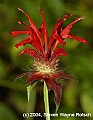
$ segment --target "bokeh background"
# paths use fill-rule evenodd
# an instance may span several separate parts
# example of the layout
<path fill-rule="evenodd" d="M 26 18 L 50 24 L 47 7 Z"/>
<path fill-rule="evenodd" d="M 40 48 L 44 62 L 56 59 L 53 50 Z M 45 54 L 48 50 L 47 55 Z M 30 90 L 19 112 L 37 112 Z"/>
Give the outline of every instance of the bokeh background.
<path fill-rule="evenodd" d="M 14 81 L 17 75 L 24 72 L 23 68 L 24 69 L 27 64 L 32 64 L 33 59 L 30 58 L 26 55 L 19 57 L 18 54 L 24 47 L 16 49 L 14 46 L 17 42 L 22 40 L 27 36 L 23 35 L 20 35 L 16 37 L 11 37 L 10 31 L 15 30 L 20 30 L 25 28 L 23 26 L 18 24 L 17 21 L 24 21 L 29 24 L 27 18 L 22 13 L 17 10 L 18 7 L 20 7 L 29 14 L 38 27 L 39 28 L 41 24 L 41 17 L 37 7 L 41 7 L 44 11 L 47 24 L 48 33 L 50 34 L 53 27 L 57 21 L 59 17 L 61 17 L 68 13 L 74 14 L 73 16 L 67 19 L 64 23 L 63 28 L 77 17 L 86 16 L 86 20 L 80 21 L 74 25 L 71 31 L 72 34 L 83 38 L 87 40 L 87 44 L 80 43 L 74 40 L 67 39 L 67 46 L 66 44 L 65 49 L 69 55 L 66 57 L 60 57 L 60 66 L 66 73 L 75 77 L 75 79 L 69 80 L 62 80 L 63 87 L 63 91 L 61 104 L 58 113 L 74 113 L 78 112 L 83 113 L 90 113 L 93 115 L 93 87 L 92 88 L 93 82 L 93 0 L 14 0 L 16 1 L 8 0 L 0 0 L 0 120 L 25 120 L 22 115 L 25 112 L 37 112 L 44 113 L 43 90 L 43 83 L 38 83 L 31 93 L 30 104 L 27 103 L 27 97 L 26 92 L 25 77 L 19 80 Z M 51 113 L 55 113 L 54 94 L 52 91 L 49 94 L 50 105 L 50 109 Z M 88 117 L 82 118 L 71 117 L 67 120 L 76 120 L 80 119 L 85 120 L 92 120 L 93 116 L 91 118 L 86 118 Z M 53 120 L 65 120 L 68 118 L 63 117 L 64 118 L 60 117 L 56 118 L 50 118 Z M 34 118 L 36 120 L 41 120 L 41 118 Z M 43 117 L 42 120 L 46 120 Z M 32 120 L 33 118 L 28 119 Z"/>

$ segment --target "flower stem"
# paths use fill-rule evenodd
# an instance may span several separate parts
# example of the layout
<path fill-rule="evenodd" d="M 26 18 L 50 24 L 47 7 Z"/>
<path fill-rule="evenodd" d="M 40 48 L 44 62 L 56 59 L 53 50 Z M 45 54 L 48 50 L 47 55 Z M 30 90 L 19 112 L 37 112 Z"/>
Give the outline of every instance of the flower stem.
<path fill-rule="evenodd" d="M 44 102 L 46 115 L 46 120 L 50 120 L 49 109 L 49 102 L 48 95 L 48 91 L 45 81 L 44 82 Z"/>

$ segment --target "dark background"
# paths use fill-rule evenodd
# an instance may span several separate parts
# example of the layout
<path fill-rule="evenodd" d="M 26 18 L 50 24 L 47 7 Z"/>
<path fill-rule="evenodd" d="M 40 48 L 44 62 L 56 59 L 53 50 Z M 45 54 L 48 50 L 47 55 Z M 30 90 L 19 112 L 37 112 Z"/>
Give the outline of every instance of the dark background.
<path fill-rule="evenodd" d="M 16 1 L 8 0 L 3 0 L 1 1 L 0 2 L 0 120 L 23 120 L 25 119 L 21 116 L 25 112 L 38 112 L 43 113 L 44 111 L 43 94 L 43 83 L 38 83 L 31 93 L 31 101 L 28 106 L 27 101 L 27 99 L 25 81 L 26 78 L 21 79 L 14 82 L 15 79 L 17 75 L 24 72 L 23 67 L 24 69 L 27 64 L 32 64 L 33 59 L 28 59 L 30 58 L 26 55 L 19 57 L 18 54 L 23 48 L 24 47 L 19 47 L 17 50 L 14 46 L 15 44 L 25 38 L 27 36 L 21 35 L 20 35 L 16 37 L 11 37 L 10 35 L 10 31 L 15 30 L 20 30 L 25 28 L 17 23 L 17 21 L 24 21 L 29 24 L 27 18 L 22 13 L 17 10 L 18 7 L 20 7 L 29 14 L 38 27 L 39 29 L 42 22 L 40 14 L 37 7 L 41 7 L 44 11 L 47 24 L 48 33 L 50 34 L 53 27 L 57 21 L 59 17 L 61 17 L 68 13 L 70 13 L 74 14 L 73 16 L 67 19 L 64 23 L 63 28 L 67 25 L 77 17 L 83 16 L 87 16 L 86 17 L 85 19 L 80 21 L 74 25 L 71 31 L 72 34 L 83 38 L 87 41 L 86 45 L 82 43 L 80 43 L 74 40 L 66 40 L 68 44 L 64 47 L 67 52 L 69 56 L 60 58 L 60 67 L 63 69 L 67 67 L 69 67 L 64 72 L 75 77 L 77 79 L 68 80 L 64 80 L 63 83 L 62 99 L 60 107 L 58 111 L 58 113 L 74 113 L 78 112 L 82 113 L 93 113 L 93 86 L 92 88 L 93 80 L 93 0 L 14 0 Z M 51 91 L 49 94 L 50 106 L 50 112 L 53 113 L 55 112 L 54 95 L 55 94 Z M 71 117 L 67 119 L 70 120 L 75 120 L 80 119 L 85 120 L 87 119 L 92 120 L 93 118 L 86 118 L 88 117 L 82 118 Z M 63 118 L 60 117 L 56 118 L 52 118 L 52 120 L 65 120 L 68 118 Z M 41 120 L 42 119 L 38 117 L 37 120 Z M 32 118 L 28 119 L 32 120 Z M 36 120 L 36 119 L 35 117 L 34 120 Z"/>

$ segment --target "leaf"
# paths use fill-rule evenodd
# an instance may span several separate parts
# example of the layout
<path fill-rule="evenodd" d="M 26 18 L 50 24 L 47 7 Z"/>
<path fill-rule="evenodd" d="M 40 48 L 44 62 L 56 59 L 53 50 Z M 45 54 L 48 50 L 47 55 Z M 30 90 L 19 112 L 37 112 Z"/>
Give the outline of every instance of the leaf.
<path fill-rule="evenodd" d="M 37 83 L 37 80 L 36 82 L 31 85 L 31 83 L 28 87 L 27 85 L 27 91 L 28 101 L 29 103 L 30 98 L 30 94 L 32 89 L 34 88 Z"/>

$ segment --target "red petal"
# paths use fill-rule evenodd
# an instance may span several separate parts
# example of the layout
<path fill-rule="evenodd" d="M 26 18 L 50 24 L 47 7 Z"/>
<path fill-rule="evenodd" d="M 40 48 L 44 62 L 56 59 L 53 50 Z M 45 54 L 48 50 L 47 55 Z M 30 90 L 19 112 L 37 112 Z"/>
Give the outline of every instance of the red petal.
<path fill-rule="evenodd" d="M 55 73 L 53 73 L 52 75 L 52 79 L 53 78 L 57 79 L 55 78 L 61 78 L 61 73 L 59 72 Z"/>
<path fill-rule="evenodd" d="M 75 37 L 77 36 L 68 35 L 68 39 L 69 38 L 75 39 L 80 42 L 86 43 L 86 40 L 85 40 L 81 38 Z"/>
<path fill-rule="evenodd" d="M 19 54 L 19 56 L 25 53 L 29 53 L 31 57 L 32 56 L 36 58 L 37 56 L 37 52 L 35 50 L 27 48 L 28 49 L 22 50 Z"/>
<path fill-rule="evenodd" d="M 65 75 L 63 71 L 61 71 L 57 73 L 52 75 L 53 78 L 61 78 L 68 79 L 72 79 L 73 77 L 69 75 Z"/>
<path fill-rule="evenodd" d="M 52 86 L 52 88 L 55 94 L 55 100 L 57 110 L 60 105 L 62 92 L 62 88 L 61 84 L 59 84 L 55 82 L 54 81 L 54 80 L 50 78 L 51 79 L 49 79 Z"/>
<path fill-rule="evenodd" d="M 20 46 L 31 43 L 31 39 L 30 38 L 26 38 L 26 39 L 22 41 L 15 45 L 16 49 L 17 48 Z"/>
<path fill-rule="evenodd" d="M 61 84 L 55 83 L 53 89 L 55 93 L 55 98 L 56 108 L 58 111 L 58 109 L 60 105 L 62 93 L 62 88 Z"/>
<path fill-rule="evenodd" d="M 65 15 L 62 20 L 59 19 L 57 23 L 55 25 L 53 29 L 52 33 L 50 37 L 50 40 L 53 39 L 53 36 L 58 28 L 62 26 L 63 22 L 70 16 L 73 14 L 67 14 L 69 15 Z"/>
<path fill-rule="evenodd" d="M 80 20 L 86 18 L 84 17 L 79 17 L 81 18 L 77 18 L 70 24 L 62 31 L 60 35 L 63 36 L 61 37 L 65 39 L 68 38 L 68 36 L 73 25 L 74 24 Z"/>
<path fill-rule="evenodd" d="M 53 47 L 53 49 L 52 51 L 54 51 L 57 47 L 59 45 L 59 41 L 57 39 Z"/>
<path fill-rule="evenodd" d="M 35 72 L 34 75 L 29 76 L 27 80 L 26 79 L 26 84 L 30 84 L 32 81 L 37 80 L 42 80 L 43 78 L 40 74 L 39 72 Z"/>
<path fill-rule="evenodd" d="M 32 34 L 30 34 L 29 37 L 15 45 L 16 48 L 18 48 L 18 47 L 26 44 L 30 44 L 36 48 L 37 50 L 41 51 L 41 49 L 38 39 L 34 33 Z"/>
<path fill-rule="evenodd" d="M 74 78 L 73 77 L 69 75 L 65 75 L 63 71 L 59 71 L 61 72 L 53 73 L 52 76 L 53 79 L 59 78 L 70 79 Z"/>
<path fill-rule="evenodd" d="M 65 45 L 67 43 L 65 42 L 64 41 L 57 33 L 54 37 L 55 39 L 59 41 L 60 44 Z"/>
<path fill-rule="evenodd" d="M 66 56 L 67 55 L 66 51 L 62 48 L 57 48 L 59 49 L 56 49 L 53 53 L 51 57 L 53 57 L 53 58 L 57 56 L 57 57 L 62 56 Z"/>
<path fill-rule="evenodd" d="M 29 34 L 29 31 L 14 31 L 10 33 L 12 36 L 15 36 L 19 34 Z"/>
<path fill-rule="evenodd" d="M 50 81 L 49 78 L 45 78 L 47 77 L 43 78 L 45 81 L 49 92 L 52 88 L 52 86 Z"/>
<path fill-rule="evenodd" d="M 28 76 L 32 73 L 30 72 L 25 72 L 27 73 L 23 73 L 17 76 L 16 79 L 17 79 L 21 78 L 25 76 Z"/>
<path fill-rule="evenodd" d="M 30 27 L 28 26 L 27 26 L 25 22 L 18 21 L 19 24 L 23 24 L 29 31 Z"/>
<path fill-rule="evenodd" d="M 66 74 L 60 76 L 63 78 L 66 79 L 73 79 L 73 77 L 69 75 L 64 75 Z"/>
<path fill-rule="evenodd" d="M 65 15 L 62 20 L 59 19 L 57 23 L 55 25 L 51 34 L 50 38 L 49 47 L 48 45 L 49 50 L 52 44 L 53 44 L 54 38 L 55 33 L 58 32 L 59 35 L 62 30 L 62 25 L 65 20 L 70 16 L 73 14 L 67 14 L 69 15 Z M 57 30 L 58 30 L 58 31 L 57 32 Z"/>
<path fill-rule="evenodd" d="M 26 16 L 29 20 L 31 28 L 34 30 L 40 42 L 42 50 L 43 50 L 43 48 L 42 39 L 39 31 L 37 27 L 28 14 L 24 12 L 21 8 L 19 8 L 17 9 L 26 15 Z"/>
<path fill-rule="evenodd" d="M 43 10 L 39 9 L 42 17 L 42 21 L 43 21 L 40 29 L 44 37 L 45 43 L 45 48 L 47 51 L 47 47 L 48 37 L 47 32 L 45 19 L 44 18 L 44 14 Z"/>

